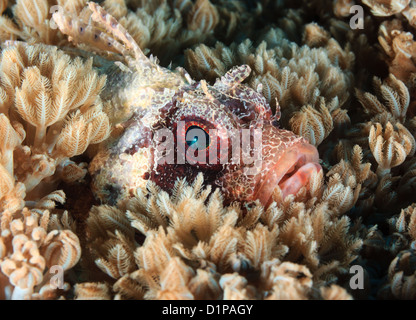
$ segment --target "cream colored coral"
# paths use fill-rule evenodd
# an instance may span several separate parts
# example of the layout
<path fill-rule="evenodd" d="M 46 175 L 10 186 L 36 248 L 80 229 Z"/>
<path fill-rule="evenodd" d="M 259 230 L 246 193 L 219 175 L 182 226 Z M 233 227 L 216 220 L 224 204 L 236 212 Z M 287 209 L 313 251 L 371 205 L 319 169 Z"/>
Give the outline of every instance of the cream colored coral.
<path fill-rule="evenodd" d="M 396 19 L 392 21 L 386 21 L 381 24 L 379 30 L 379 35 L 378 39 L 388 59 L 389 67 L 389 71 L 393 74 L 400 80 L 408 84 L 411 74 L 416 71 L 416 67 L 413 61 L 416 54 L 416 45 L 412 32 L 405 32 L 401 21 Z"/>
<path fill-rule="evenodd" d="M 413 300 L 414 300 L 416 296 L 415 286 L 416 282 L 416 273 L 413 262 L 415 257 L 414 250 L 410 249 L 411 250 L 405 250 L 401 252 L 394 258 L 389 267 L 387 281 L 378 293 L 378 297 L 382 299 Z"/>
<path fill-rule="evenodd" d="M 1 210 L 9 210 L 10 212 L 14 212 L 24 207 L 24 198 L 26 194 L 26 189 L 24 184 L 20 182 L 16 182 L 14 178 L 10 172 L 2 165 L 0 165 L 0 206 Z"/>
<path fill-rule="evenodd" d="M 404 209 L 401 210 L 400 214 L 394 217 L 389 220 L 390 224 L 396 232 L 399 232 L 405 234 L 409 237 L 411 243 L 410 245 L 411 249 L 416 247 L 416 203 Z"/>
<path fill-rule="evenodd" d="M 357 3 L 353 0 L 337 0 L 335 1 L 334 2 L 334 14 L 338 17 L 347 17 L 351 15 L 350 10 L 351 7 Z"/>
<path fill-rule="evenodd" d="M 106 284 L 104 283 L 80 283 L 75 285 L 75 299 L 80 300 L 106 300 L 110 299 L 111 295 L 110 294 L 110 290 Z"/>
<path fill-rule="evenodd" d="M 355 253 L 362 243 L 348 235 L 349 218 L 336 218 L 354 205 L 359 192 L 357 185 L 345 187 L 340 179 L 330 182 L 330 186 L 337 186 L 339 190 L 324 192 L 322 174 L 320 178 L 311 181 L 311 192 L 314 197 L 307 205 L 301 202 L 293 202 L 293 197 L 287 197 L 278 207 L 275 203 L 266 210 L 257 204 L 246 213 L 237 204 L 223 208 L 218 190 L 209 197 L 210 188 L 204 189 L 202 175 L 189 187 L 183 180 L 177 183 L 171 197 L 152 184 L 148 185 L 149 195 L 138 188 L 136 197 L 129 200 L 118 208 L 106 206 L 94 207 L 88 222 L 91 253 L 97 266 L 106 274 L 117 280 L 113 287 L 118 298 L 139 298 L 150 299 L 161 298 L 200 299 L 217 297 L 222 294 L 224 298 L 234 299 L 238 298 L 295 297 L 310 298 L 315 285 L 309 277 L 288 280 L 295 282 L 293 292 L 284 292 L 285 281 L 274 287 L 279 275 L 269 272 L 257 280 L 258 284 L 252 285 L 240 274 L 249 266 L 254 270 L 260 270 L 269 263 L 284 271 L 288 265 L 281 264 L 283 260 L 300 261 L 309 267 L 295 266 L 306 275 L 313 271 L 318 277 L 327 277 L 355 259 Z M 142 247 L 134 244 L 134 229 L 146 236 Z M 337 261 L 330 260 L 333 255 L 337 256 Z M 175 274 L 175 282 L 170 274 Z M 322 197 L 322 203 L 316 203 Z"/>
<path fill-rule="evenodd" d="M 401 124 L 397 122 L 395 130 L 394 126 L 388 121 L 384 129 L 380 123 L 371 126 L 369 137 L 369 141 L 370 149 L 380 167 L 376 168 L 379 175 L 389 172 L 391 168 L 398 166 L 404 162 L 407 156 L 412 155 L 415 153 L 416 144 L 415 139 L 409 131 Z"/>
<path fill-rule="evenodd" d="M 405 9 L 409 4 L 411 0 L 362 0 L 363 3 L 370 7 L 373 14 L 377 16 L 390 16 L 399 13 Z"/>
<path fill-rule="evenodd" d="M 415 299 L 415 285 L 416 269 L 414 263 L 415 258 L 416 236 L 415 228 L 416 216 L 416 204 L 413 203 L 392 218 L 388 220 L 391 231 L 388 237 L 388 241 L 382 243 L 384 246 L 394 258 L 390 263 L 388 270 L 388 276 L 384 284 L 378 292 L 378 298 L 385 299 L 390 299 L 411 300 Z"/>
<path fill-rule="evenodd" d="M 416 273 L 409 276 L 405 276 L 403 271 L 397 273 L 392 277 L 391 282 L 392 280 L 391 290 L 394 298 L 402 300 L 406 299 L 407 300 L 414 300 L 416 297 Z"/>
<path fill-rule="evenodd" d="M 411 0 L 408 7 L 404 10 L 403 9 L 402 14 L 408 21 L 413 28 L 416 27 L 416 2 L 413 0 Z"/>
<path fill-rule="evenodd" d="M 160 289 L 157 293 L 155 298 L 159 300 L 188 300 L 193 299 L 193 295 L 187 286 L 190 279 L 193 275 L 192 269 L 184 264 L 179 258 L 172 258 L 169 262 L 165 270 L 161 273 L 160 280 Z"/>
<path fill-rule="evenodd" d="M 269 285 L 272 284 L 266 297 L 269 300 L 302 300 L 307 299 L 311 296 L 311 292 L 313 284 L 312 275 L 307 267 L 288 262 L 280 263 L 273 261 L 265 264 L 262 268 L 262 277 L 268 280 Z"/>
<path fill-rule="evenodd" d="M 44 193 L 56 184 L 52 179 L 45 183 L 46 178 L 56 175 L 55 180 L 69 172 L 64 167 L 76 165 L 67 158 L 84 152 L 89 143 L 96 143 L 105 139 L 109 133 L 109 119 L 103 112 L 98 95 L 105 82 L 105 77 L 100 77 L 91 69 L 91 61 L 85 64 L 78 59 L 73 60 L 55 48 L 18 44 L 5 48 L 2 52 L 0 65 L 1 71 L 2 112 L 0 116 L 2 143 L 0 147 L 0 165 L 1 185 L 0 202 L 1 230 L 1 247 L 0 262 L 2 275 L 0 294 L 3 298 L 14 299 L 52 299 L 58 297 L 58 291 L 50 281 L 54 274 L 48 271 L 54 266 L 58 266 L 64 271 L 71 269 L 79 260 L 81 252 L 80 243 L 66 212 L 60 221 L 54 214 L 51 218 L 48 210 L 54 210 L 56 202 L 65 203 L 65 195 L 60 191 Z M 80 122 L 87 134 L 80 135 Z M 68 290 L 69 284 L 63 284 L 61 289 Z M 83 176 L 75 175 L 78 180 Z M 44 188 L 42 183 L 50 186 Z"/>
<path fill-rule="evenodd" d="M 219 284 L 224 293 L 223 294 L 223 300 L 246 300 L 255 298 L 255 287 L 248 285 L 247 279 L 237 273 L 227 274 L 222 275 L 219 281 Z"/>
<path fill-rule="evenodd" d="M 388 112 L 394 118 L 402 122 L 405 120 L 410 101 L 410 97 L 409 90 L 403 82 L 399 80 L 392 74 L 382 82 L 379 78 L 374 78 L 374 86 L 378 92 L 378 97 L 368 92 L 364 93 L 359 90 L 356 90 L 357 97 L 367 113 L 377 116 L 382 116 L 382 114 Z"/>
<path fill-rule="evenodd" d="M 51 28 L 50 21 L 50 5 L 48 1 L 44 0 L 36 0 L 32 1 L 28 0 L 18 0 L 13 8 L 13 12 L 15 16 L 19 26 L 22 31 L 17 35 L 21 37 L 29 40 L 30 38 L 42 41 L 44 43 L 50 44 L 58 42 L 58 36 L 56 28 Z"/>
<path fill-rule="evenodd" d="M 323 98 L 321 98 L 318 110 L 311 106 L 310 105 L 302 107 L 302 109 L 294 114 L 290 120 L 290 125 L 293 132 L 307 139 L 312 145 L 319 146 L 325 138 L 329 135 L 333 128 L 333 120 L 330 112 L 338 107 L 338 100 L 335 98 L 332 103 L 326 106 Z"/>
<path fill-rule="evenodd" d="M 202 44 L 195 48 L 195 50 L 185 50 L 186 58 L 187 70 L 191 72 L 195 77 L 203 79 L 211 80 L 222 76 L 228 71 L 227 66 L 235 64 L 234 60 L 235 58 L 231 50 L 220 43 L 217 43 L 215 49 L 210 48 L 206 45 Z"/>
<path fill-rule="evenodd" d="M 104 8 L 111 14 L 118 19 L 118 22 L 125 27 L 145 53 L 150 52 L 162 62 L 170 63 L 171 61 L 183 46 L 188 46 L 194 43 L 202 42 L 208 37 L 219 22 L 219 17 L 217 9 L 209 0 L 199 0 L 194 3 L 190 1 L 141 1 L 137 6 L 135 12 L 129 11 L 123 1 L 104 1 Z M 84 37 L 83 42 L 87 42 L 94 51 L 97 47 L 97 42 L 90 41 L 91 37 Z M 70 34 L 74 42 L 79 42 L 79 36 L 75 31 Z M 79 23 L 76 16 L 71 18 L 71 23 L 75 24 Z M 93 29 L 98 26 L 92 24 Z M 106 50 L 112 50 L 111 47 Z M 165 49 L 169 46 L 169 50 Z"/>
<path fill-rule="evenodd" d="M 8 299 L 33 299 L 42 298 L 42 294 L 51 295 L 54 291 L 56 296 L 56 288 L 52 291 L 49 282 L 54 273 L 49 272 L 50 268 L 54 266 L 60 266 L 63 271 L 71 269 L 79 260 L 81 253 L 81 249 L 79 241 L 76 235 L 70 230 L 51 230 L 49 224 L 50 215 L 48 211 L 44 211 L 42 216 L 24 207 L 20 215 L 14 216 L 8 211 L 3 211 L 1 218 L 1 236 L 0 265 L 2 274 L 8 277 L 9 281 L 9 285 L 5 284 L 0 288 L 3 296 Z"/>
<path fill-rule="evenodd" d="M 8 4 L 8 0 L 1 0 L 0 3 L 0 16 L 6 9 Z"/>
<path fill-rule="evenodd" d="M 1 151 L 3 163 L 12 176 L 15 172 L 18 181 L 24 183 L 27 192 L 36 188 L 42 180 L 55 174 L 65 174 L 64 166 L 69 165 L 67 159 L 84 152 L 89 144 L 101 142 L 108 137 L 110 130 L 109 118 L 102 110 L 102 105 L 98 96 L 105 83 L 105 76 L 99 76 L 92 68 L 92 59 L 84 63 L 78 58 L 73 60 L 55 47 L 50 47 L 39 45 L 31 46 L 21 43 L 9 46 L 2 51 L 0 66 L 2 71 L 0 87 L 5 96 L 1 118 L 4 123 L 2 127 L 4 138 L 9 137 Z M 7 116 L 16 119 L 12 126 L 7 121 Z M 78 174 L 73 177 L 78 179 L 82 177 Z"/>
<path fill-rule="evenodd" d="M 124 0 L 115 0 L 117 1 L 111 0 L 105 0 L 102 5 L 111 15 L 117 19 L 121 19 L 123 17 L 127 15 L 128 11 L 126 3 Z"/>
<path fill-rule="evenodd" d="M 209 0 L 197 0 L 193 6 L 188 14 L 187 22 L 189 30 L 196 30 L 198 29 L 204 32 L 209 32 L 214 30 L 217 25 L 219 21 L 219 15 L 217 10 L 215 6 L 211 4 Z"/>
<path fill-rule="evenodd" d="M 323 299 L 328 300 L 352 300 L 352 296 L 344 289 L 340 287 L 335 285 L 330 285 L 332 286 L 321 288 L 321 292 Z"/>
<path fill-rule="evenodd" d="M 59 9 L 72 14 L 80 14 L 87 2 L 86 0 L 73 0 L 69 1 L 61 0 L 50 1 L 44 0 L 36 0 L 32 1 L 26 0 L 17 0 L 15 5 L 12 6 L 13 16 L 13 20 L 5 15 L 0 16 L 0 38 L 2 41 L 19 39 L 24 40 L 31 44 L 36 43 L 41 43 L 57 45 L 62 44 L 67 44 L 67 42 L 54 23 L 51 18 L 54 11 Z"/>
<path fill-rule="evenodd" d="M 0 147 L 1 153 L 0 155 L 1 163 L 8 172 L 9 172 L 12 177 L 14 172 L 14 168 L 13 153 L 15 148 L 22 143 L 25 138 L 25 133 L 20 123 L 15 123 L 17 131 L 12 126 L 8 117 L 4 113 L 0 113 L 0 139 L 1 143 Z"/>

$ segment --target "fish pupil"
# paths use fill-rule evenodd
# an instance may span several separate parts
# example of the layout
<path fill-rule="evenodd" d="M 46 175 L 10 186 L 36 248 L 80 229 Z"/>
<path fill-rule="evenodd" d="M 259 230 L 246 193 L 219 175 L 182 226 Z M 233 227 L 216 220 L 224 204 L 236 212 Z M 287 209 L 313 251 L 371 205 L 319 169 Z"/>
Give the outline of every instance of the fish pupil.
<path fill-rule="evenodd" d="M 209 147 L 210 145 L 210 139 L 209 135 L 205 130 L 198 126 L 194 125 L 192 125 L 187 129 L 186 134 L 186 142 L 188 146 L 192 146 L 196 149 L 203 150 Z M 204 136 L 205 136 L 205 139 L 200 139 L 205 141 L 199 142 L 199 138 L 198 136 L 192 136 L 190 132 L 192 130 L 199 130 L 197 131 L 192 131 L 195 132 L 202 131 Z M 199 136 L 202 134 L 198 133 Z"/>

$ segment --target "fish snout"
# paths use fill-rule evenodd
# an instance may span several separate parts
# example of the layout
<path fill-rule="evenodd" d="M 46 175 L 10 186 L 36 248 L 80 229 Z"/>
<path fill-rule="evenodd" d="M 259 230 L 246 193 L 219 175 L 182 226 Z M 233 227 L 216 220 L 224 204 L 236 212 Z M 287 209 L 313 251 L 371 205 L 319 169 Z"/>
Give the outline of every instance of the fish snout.
<path fill-rule="evenodd" d="M 319 163 L 319 155 L 316 147 L 308 143 L 305 139 L 297 137 L 293 135 L 291 143 L 283 144 L 280 142 L 280 148 L 271 148 L 265 158 L 266 162 L 263 166 L 263 171 L 257 185 L 254 198 L 259 200 L 263 205 L 268 206 L 272 201 L 272 196 L 277 186 L 281 189 L 283 197 L 284 198 L 292 194 L 297 194 L 301 188 L 306 187 L 312 175 L 323 170 Z"/>

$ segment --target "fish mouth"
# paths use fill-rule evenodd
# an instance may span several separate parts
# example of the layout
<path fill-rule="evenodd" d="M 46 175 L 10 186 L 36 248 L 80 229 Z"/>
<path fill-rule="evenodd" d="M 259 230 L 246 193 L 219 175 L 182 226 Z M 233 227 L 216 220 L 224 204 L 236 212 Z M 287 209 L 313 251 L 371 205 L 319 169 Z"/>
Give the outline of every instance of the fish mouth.
<path fill-rule="evenodd" d="M 307 185 L 312 174 L 323 169 L 319 164 L 319 155 L 317 149 L 313 145 L 306 143 L 299 143 L 288 149 L 282 154 L 260 182 L 255 196 L 264 206 L 268 206 L 272 201 L 272 195 L 277 185 L 282 191 L 283 198 L 285 198 L 289 195 L 298 193 L 301 188 Z"/>

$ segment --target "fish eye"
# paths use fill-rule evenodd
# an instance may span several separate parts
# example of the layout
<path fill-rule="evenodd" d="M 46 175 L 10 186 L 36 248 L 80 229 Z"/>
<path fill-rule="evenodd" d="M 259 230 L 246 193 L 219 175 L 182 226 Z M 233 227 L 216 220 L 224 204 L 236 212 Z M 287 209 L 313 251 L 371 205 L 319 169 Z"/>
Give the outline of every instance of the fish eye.
<path fill-rule="evenodd" d="M 211 143 L 210 137 L 208 133 L 205 129 L 198 125 L 192 124 L 186 130 L 185 136 L 186 138 L 186 143 L 189 147 L 193 146 L 192 147 L 199 150 L 203 150 L 208 149 Z"/>

